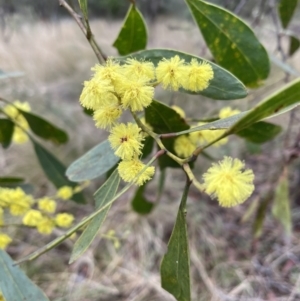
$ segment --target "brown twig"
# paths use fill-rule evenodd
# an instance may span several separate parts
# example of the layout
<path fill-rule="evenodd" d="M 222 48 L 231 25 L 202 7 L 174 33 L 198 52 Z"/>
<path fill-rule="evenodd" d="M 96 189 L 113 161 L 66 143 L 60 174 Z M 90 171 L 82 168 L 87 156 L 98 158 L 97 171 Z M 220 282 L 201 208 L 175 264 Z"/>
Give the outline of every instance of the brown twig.
<path fill-rule="evenodd" d="M 88 41 L 94 52 L 100 64 L 104 64 L 106 60 L 106 56 L 103 53 L 101 49 L 95 40 L 90 28 L 88 21 L 89 20 L 84 20 L 86 21 L 86 25 L 83 23 L 81 18 L 65 0 L 57 0 L 59 1 L 59 5 L 65 8 L 70 14 L 74 19 L 78 25 Z"/>

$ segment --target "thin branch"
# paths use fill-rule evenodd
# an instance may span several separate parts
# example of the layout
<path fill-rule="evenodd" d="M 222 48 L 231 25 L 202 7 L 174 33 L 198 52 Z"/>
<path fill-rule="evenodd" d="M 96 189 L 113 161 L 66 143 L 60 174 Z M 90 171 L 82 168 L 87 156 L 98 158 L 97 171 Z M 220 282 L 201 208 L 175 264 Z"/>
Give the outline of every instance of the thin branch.
<path fill-rule="evenodd" d="M 99 46 L 96 42 L 92 33 L 87 19 L 86 22 L 86 26 L 82 21 L 82 19 L 73 9 L 65 0 L 57 0 L 59 1 L 59 5 L 65 8 L 70 14 L 74 19 L 78 25 L 88 41 L 94 52 L 100 64 L 104 64 L 106 60 L 106 57 Z"/>

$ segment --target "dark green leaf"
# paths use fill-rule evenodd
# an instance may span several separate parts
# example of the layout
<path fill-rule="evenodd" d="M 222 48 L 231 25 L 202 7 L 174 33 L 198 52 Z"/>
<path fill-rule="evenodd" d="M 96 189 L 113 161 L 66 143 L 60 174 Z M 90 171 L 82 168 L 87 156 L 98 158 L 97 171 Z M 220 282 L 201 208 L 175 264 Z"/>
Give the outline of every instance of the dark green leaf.
<path fill-rule="evenodd" d="M 197 93 L 213 99 L 222 100 L 230 100 L 243 98 L 247 96 L 247 91 L 245 87 L 236 77 L 226 70 L 219 66 L 211 62 L 208 63 L 213 67 L 214 74 L 214 78 L 210 82 L 209 86 L 204 90 Z M 142 51 L 125 57 L 119 58 L 119 60 L 124 63 L 127 58 L 134 58 L 138 60 L 144 60 L 153 62 L 154 65 L 156 65 L 164 58 L 168 59 L 176 55 L 183 59 L 187 62 L 190 62 L 192 58 L 196 58 L 200 62 L 205 61 L 202 58 L 186 53 L 173 50 L 163 49 L 155 49 Z M 194 92 L 184 91 L 188 93 L 195 94 Z"/>
<path fill-rule="evenodd" d="M 22 184 L 20 183 L 24 182 L 24 179 L 23 178 L 7 177 L 0 177 L 0 186 L 6 185 L 17 184 Z"/>
<path fill-rule="evenodd" d="M 190 264 L 186 220 L 186 209 L 185 211 L 187 197 L 189 188 L 189 185 L 186 185 L 178 212 L 176 222 L 168 244 L 168 251 L 164 256 L 161 265 L 161 277 L 162 287 L 176 298 L 177 301 L 191 301 L 190 282 L 190 275 L 189 266 Z"/>
<path fill-rule="evenodd" d="M 123 24 L 120 32 L 118 36 L 113 45 L 118 51 L 120 55 L 126 55 L 139 50 L 145 49 L 147 44 L 147 31 L 145 22 L 139 10 L 134 6 L 136 5 L 131 5 L 125 18 L 124 24 Z"/>
<path fill-rule="evenodd" d="M 260 200 L 255 219 L 253 225 L 252 231 L 255 238 L 259 238 L 260 237 L 262 233 L 263 225 L 267 212 L 268 206 L 271 200 L 272 200 L 273 194 L 272 192 L 269 192 Z"/>
<path fill-rule="evenodd" d="M 289 184 L 286 172 L 284 172 L 276 188 L 274 201 L 272 209 L 272 213 L 275 218 L 281 223 L 284 229 L 286 235 L 289 237 L 291 236 L 292 228 L 291 210 L 290 205 L 289 189 L 288 184 Z"/>
<path fill-rule="evenodd" d="M 153 149 L 154 145 L 154 139 L 151 137 L 149 136 L 148 135 L 144 141 L 144 145 L 142 151 L 142 159 L 144 159 L 149 155 L 150 155 Z"/>
<path fill-rule="evenodd" d="M 278 7 L 280 19 L 283 27 L 286 28 L 291 20 L 297 6 L 297 0 L 280 0 Z"/>
<path fill-rule="evenodd" d="M 143 215 L 144 214 L 149 214 L 152 210 L 154 207 L 154 203 L 148 201 L 144 196 L 144 192 L 146 185 L 146 184 L 144 185 L 139 187 L 136 191 L 136 193 L 133 199 L 131 204 L 133 209 L 138 213 Z"/>
<path fill-rule="evenodd" d="M 72 251 L 71 257 L 69 263 L 71 263 L 78 259 L 87 249 L 91 244 L 96 236 L 101 226 L 104 221 L 111 206 L 111 205 L 102 211 L 96 216 L 91 220 L 81 235 L 76 242 Z M 106 205 L 115 195 L 119 185 L 120 179 L 119 175 L 116 169 L 109 178 L 96 192 L 94 196 L 96 203 L 96 210 Z"/>
<path fill-rule="evenodd" d="M 264 48 L 248 25 L 236 16 L 228 11 L 215 5 L 198 0 L 186 0 L 195 20 L 198 25 L 207 44 L 217 63 L 231 72 L 241 80 L 246 86 L 257 86 L 269 75 L 270 65 L 268 55 Z"/>
<path fill-rule="evenodd" d="M 300 41 L 297 37 L 293 36 L 290 36 L 289 54 L 289 56 L 291 56 L 299 49 L 300 45 Z"/>
<path fill-rule="evenodd" d="M 94 179 L 103 175 L 113 167 L 119 160 L 119 158 L 115 156 L 113 151 L 111 148 L 108 139 L 107 141 L 102 142 L 94 147 L 86 153 L 71 164 L 67 169 L 66 174 L 70 180 L 77 182 Z"/>
<path fill-rule="evenodd" d="M 27 121 L 33 133 L 42 138 L 46 140 L 50 140 L 54 143 L 59 144 L 64 143 L 68 141 L 68 135 L 62 130 L 53 125 L 39 116 L 20 110 L 19 110 Z"/>
<path fill-rule="evenodd" d="M 87 115 L 89 116 L 93 116 L 94 112 L 94 110 L 85 108 L 86 107 L 83 107 L 83 112 Z"/>
<path fill-rule="evenodd" d="M 88 13 L 87 0 L 78 0 L 80 7 L 81 10 L 83 14 L 85 20 L 89 19 L 88 18 Z"/>
<path fill-rule="evenodd" d="M 189 129 L 190 127 L 180 116 L 177 112 L 170 107 L 158 101 L 154 100 L 153 101 L 150 106 L 145 109 L 145 118 L 147 123 L 150 124 L 155 132 L 160 134 L 164 133 L 168 133 L 177 132 Z M 180 167 L 180 165 L 173 160 L 167 156 L 160 156 L 158 160 L 159 160 L 159 164 L 161 169 L 168 167 Z M 172 139 L 167 139 L 163 141 L 166 148 L 170 151 L 174 153 L 174 142 L 176 138 L 170 138 Z"/>
<path fill-rule="evenodd" d="M 272 95 L 266 98 L 266 99 L 259 103 L 238 121 L 229 129 L 229 133 L 239 132 L 242 129 L 248 127 L 256 122 L 279 112 L 279 111 L 300 101 L 300 80 L 299 78 L 277 91 Z"/>
<path fill-rule="evenodd" d="M 14 262 L 8 255 L 4 250 L 0 250 L 0 289 L 6 301 L 32 301 L 36 300 L 41 301 L 49 301 L 45 294 L 30 280 L 18 266 L 14 266 Z"/>
<path fill-rule="evenodd" d="M 2 144 L 3 148 L 8 148 L 9 146 L 10 145 L 14 130 L 14 124 L 11 120 L 5 119 L 0 119 L 0 143 Z"/>
<path fill-rule="evenodd" d="M 237 135 L 250 141 L 254 143 L 261 144 L 273 139 L 274 138 L 281 132 L 281 128 L 280 126 L 265 122 L 261 121 L 263 122 L 258 122 L 238 132 Z"/>
<path fill-rule="evenodd" d="M 65 175 L 66 167 L 52 154 L 48 151 L 41 145 L 35 141 L 32 140 L 37 157 L 42 168 L 45 174 L 49 180 L 53 183 L 56 188 L 59 188 L 63 186 L 72 186 L 72 187 L 76 186 L 76 183 L 69 181 Z M 82 193 L 78 193 L 73 196 L 72 200 L 73 200 L 79 203 L 84 203 L 85 201 L 83 197 Z"/>

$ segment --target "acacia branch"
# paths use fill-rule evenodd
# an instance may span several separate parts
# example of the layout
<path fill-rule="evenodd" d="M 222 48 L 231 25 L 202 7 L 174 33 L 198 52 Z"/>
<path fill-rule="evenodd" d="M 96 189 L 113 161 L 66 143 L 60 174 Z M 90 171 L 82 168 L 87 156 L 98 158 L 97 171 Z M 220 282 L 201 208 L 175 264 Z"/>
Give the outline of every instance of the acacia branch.
<path fill-rule="evenodd" d="M 90 27 L 87 19 L 85 20 L 86 22 L 86 26 L 82 21 L 82 19 L 65 0 L 57 0 L 59 1 L 59 5 L 65 8 L 70 14 L 74 19 L 85 36 L 94 52 L 100 64 L 104 64 L 106 60 L 106 56 L 103 53 L 101 49 L 95 40 L 93 35 L 90 29 Z"/>

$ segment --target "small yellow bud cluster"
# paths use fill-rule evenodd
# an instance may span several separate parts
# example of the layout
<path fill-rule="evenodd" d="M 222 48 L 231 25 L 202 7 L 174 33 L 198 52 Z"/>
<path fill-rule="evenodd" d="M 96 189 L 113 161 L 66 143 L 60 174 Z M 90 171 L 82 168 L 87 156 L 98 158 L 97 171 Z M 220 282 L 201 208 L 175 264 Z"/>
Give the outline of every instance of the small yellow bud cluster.
<path fill-rule="evenodd" d="M 223 135 L 227 131 L 222 129 L 213 129 L 209 130 L 203 130 L 191 133 L 187 135 L 183 135 L 179 137 L 175 140 L 174 148 L 177 155 L 185 158 L 191 156 L 193 152 L 198 146 L 202 146 L 210 143 Z M 229 107 L 224 107 L 226 108 L 221 109 L 219 113 L 219 119 L 230 117 L 239 113 L 239 110 L 234 110 Z M 229 138 L 225 137 L 213 144 L 214 147 L 218 147 L 227 143 Z M 177 106 L 171 107 L 183 118 L 185 118 L 185 113 L 181 108 Z M 207 124 L 205 122 L 200 122 L 193 126 L 199 126 Z"/>
<path fill-rule="evenodd" d="M 26 112 L 30 112 L 31 109 L 29 103 L 25 102 L 16 101 L 11 105 L 6 105 L 3 109 L 4 113 L 8 115 L 12 120 L 16 122 L 12 138 L 12 141 L 16 143 L 17 144 L 22 144 L 28 141 L 28 136 L 24 130 L 28 130 L 29 126 L 26 120 L 22 114 L 21 115 L 18 109 L 19 109 Z"/>
<path fill-rule="evenodd" d="M 19 187 L 13 189 L 11 188 L 0 188 L 0 226 L 4 226 L 4 211 L 14 216 L 22 216 L 22 224 L 29 227 L 35 227 L 40 234 L 51 234 L 53 230 L 56 226 L 66 228 L 70 227 L 74 220 L 73 214 L 65 213 L 59 213 L 55 215 L 57 203 L 55 199 L 59 198 L 63 200 L 66 200 L 71 198 L 74 192 L 73 187 L 65 186 L 59 189 L 55 197 L 44 197 L 36 200 L 32 195 L 27 194 Z M 4 249 L 12 240 L 8 235 L 0 232 L 0 249 Z"/>

